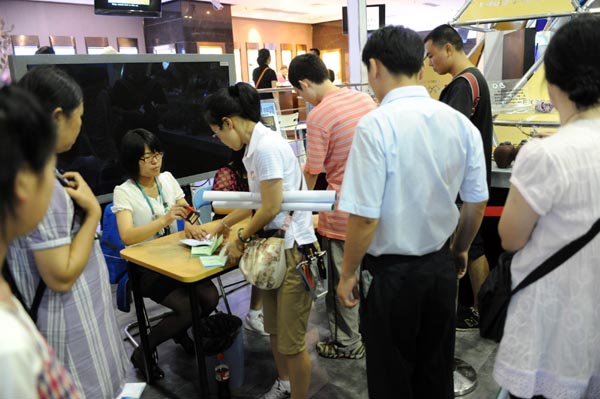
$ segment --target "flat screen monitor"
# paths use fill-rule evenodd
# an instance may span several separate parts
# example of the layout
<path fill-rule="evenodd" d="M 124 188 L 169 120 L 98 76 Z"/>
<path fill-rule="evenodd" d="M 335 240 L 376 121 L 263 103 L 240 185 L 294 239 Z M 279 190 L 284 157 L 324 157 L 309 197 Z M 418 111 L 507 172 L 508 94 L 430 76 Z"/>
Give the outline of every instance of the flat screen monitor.
<path fill-rule="evenodd" d="M 137 128 L 144 128 L 157 135 L 164 149 L 163 169 L 172 173 L 182 185 L 207 178 L 207 174 L 226 164 L 231 156 L 230 150 L 217 139 L 203 118 L 205 97 L 235 80 L 234 57 L 229 55 L 79 55 L 68 57 L 48 55 L 14 57 L 10 59 L 11 73 L 14 81 L 20 79 L 27 71 L 39 65 L 53 64 L 64 70 L 76 80 L 82 88 L 84 97 L 84 111 L 81 131 L 72 149 L 60 155 L 58 161 L 60 169 L 80 171 L 97 196 L 112 194 L 114 187 L 127 179 L 118 161 L 120 140 L 127 131 Z M 109 196 L 98 199 L 111 201 Z"/>
<path fill-rule="evenodd" d="M 278 103 L 273 99 L 262 99 L 261 102 L 261 122 L 267 127 L 274 131 L 278 132 L 280 131 L 280 127 L 278 115 Z"/>
<path fill-rule="evenodd" d="M 148 18 L 157 18 L 161 17 L 161 0 L 94 0 L 95 14 L 100 15 L 138 16 Z"/>

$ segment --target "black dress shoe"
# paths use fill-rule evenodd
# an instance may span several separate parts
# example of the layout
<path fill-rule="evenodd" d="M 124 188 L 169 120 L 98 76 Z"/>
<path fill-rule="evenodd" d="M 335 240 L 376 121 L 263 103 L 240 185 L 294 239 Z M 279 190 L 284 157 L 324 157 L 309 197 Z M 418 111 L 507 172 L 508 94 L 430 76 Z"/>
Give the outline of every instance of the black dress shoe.
<path fill-rule="evenodd" d="M 145 370 L 144 355 L 141 346 L 135 349 L 132 354 L 130 359 L 134 367 L 135 368 L 140 370 L 145 376 Z M 152 359 L 152 378 L 156 380 L 164 378 L 164 372 Z"/>
<path fill-rule="evenodd" d="M 187 332 L 183 332 L 185 333 L 181 336 L 173 338 L 174 342 L 180 345 L 188 355 L 195 355 L 195 349 L 194 342 L 187 334 Z"/>

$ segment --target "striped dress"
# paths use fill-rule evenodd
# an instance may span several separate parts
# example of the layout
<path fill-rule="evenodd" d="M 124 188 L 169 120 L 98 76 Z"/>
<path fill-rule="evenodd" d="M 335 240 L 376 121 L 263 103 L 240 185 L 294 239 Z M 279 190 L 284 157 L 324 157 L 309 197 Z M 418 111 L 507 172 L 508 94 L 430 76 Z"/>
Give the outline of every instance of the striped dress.
<path fill-rule="evenodd" d="M 39 308 L 37 324 L 40 331 L 54 349 L 57 357 L 65 366 L 70 373 L 77 388 L 88 398 L 115 398 L 124 385 L 126 357 L 114 311 L 107 267 L 97 239 L 93 245 L 87 265 L 70 290 L 65 293 L 59 293 L 46 289 Z M 31 305 L 40 278 L 34 258 L 34 251 L 42 251 L 68 245 L 80 226 L 78 222 L 73 223 L 74 213 L 74 204 L 62 186 L 56 182 L 50 206 L 44 218 L 35 231 L 14 241 L 10 246 L 7 260 L 25 302 Z"/>
<path fill-rule="evenodd" d="M 304 170 L 309 173 L 315 175 L 325 171 L 328 184 L 327 190 L 336 190 L 339 199 L 346 163 L 352 143 L 356 126 L 362 116 L 375 109 L 376 105 L 368 94 L 346 88 L 342 88 L 326 94 L 318 105 L 307 115 L 307 162 Z M 348 214 L 337 209 L 337 201 L 334 212 L 320 212 L 319 217 L 318 233 L 326 237 L 345 241 Z"/>

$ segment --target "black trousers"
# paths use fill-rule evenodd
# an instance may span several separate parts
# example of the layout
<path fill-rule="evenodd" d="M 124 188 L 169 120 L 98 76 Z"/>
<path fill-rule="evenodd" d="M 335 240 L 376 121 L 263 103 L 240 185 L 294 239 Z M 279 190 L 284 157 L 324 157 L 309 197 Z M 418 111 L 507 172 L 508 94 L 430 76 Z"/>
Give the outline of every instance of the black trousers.
<path fill-rule="evenodd" d="M 523 398 L 522 398 L 515 396 L 511 394 L 509 394 L 510 399 L 525 399 Z M 541 396 L 537 396 L 537 395 L 531 398 L 529 399 L 545 399 L 545 397 Z"/>
<path fill-rule="evenodd" d="M 364 259 L 363 270 L 369 271 L 373 277 L 369 290 L 365 293 L 364 274 L 362 288 L 361 321 L 365 335 L 368 390 L 370 399 L 390 398 L 407 399 L 454 399 L 453 380 L 453 369 L 455 326 L 455 300 L 457 285 L 455 260 L 446 248 L 421 257 L 390 255 L 375 257 L 368 255 Z"/>

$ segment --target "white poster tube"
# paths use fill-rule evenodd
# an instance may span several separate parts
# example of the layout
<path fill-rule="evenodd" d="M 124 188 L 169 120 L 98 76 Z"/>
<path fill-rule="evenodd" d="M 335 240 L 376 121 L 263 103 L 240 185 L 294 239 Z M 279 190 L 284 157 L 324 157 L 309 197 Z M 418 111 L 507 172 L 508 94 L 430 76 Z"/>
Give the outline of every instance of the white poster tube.
<path fill-rule="evenodd" d="M 296 190 L 294 191 L 285 191 L 283 194 L 283 202 L 306 203 L 333 203 L 336 199 L 336 190 L 326 190 L 302 191 Z M 255 193 L 232 191 L 218 191 L 208 190 L 203 193 L 203 201 L 247 201 L 260 202 L 261 200 L 260 193 Z"/>
<path fill-rule="evenodd" d="M 334 210 L 334 205 L 331 203 L 310 203 L 284 202 L 281 206 L 281 211 L 292 211 L 290 210 L 299 211 L 324 212 L 329 212 Z M 213 201 L 213 208 L 255 209 L 260 208 L 261 204 L 260 202 L 250 201 Z"/>

